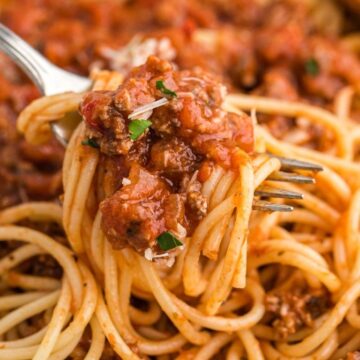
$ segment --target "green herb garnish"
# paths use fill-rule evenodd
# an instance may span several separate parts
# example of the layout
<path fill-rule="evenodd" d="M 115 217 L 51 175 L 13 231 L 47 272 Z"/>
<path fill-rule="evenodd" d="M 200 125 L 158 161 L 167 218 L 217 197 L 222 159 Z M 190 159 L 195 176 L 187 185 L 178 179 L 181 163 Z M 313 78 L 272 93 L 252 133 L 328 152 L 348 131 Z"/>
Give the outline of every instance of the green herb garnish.
<path fill-rule="evenodd" d="M 177 239 L 174 235 L 169 232 L 164 232 L 157 238 L 157 242 L 161 250 L 167 251 L 177 247 L 183 245 L 183 243 Z"/>
<path fill-rule="evenodd" d="M 156 82 L 156 88 L 162 92 L 163 94 L 168 95 L 173 97 L 177 97 L 177 93 L 165 87 L 164 82 L 163 80 L 159 80 L 157 81 Z"/>
<path fill-rule="evenodd" d="M 99 148 L 100 147 L 98 143 L 97 143 L 95 139 L 92 138 L 88 138 L 84 140 L 80 143 L 83 145 L 88 146 L 95 148 Z"/>
<path fill-rule="evenodd" d="M 315 76 L 319 74 L 320 70 L 319 64 L 316 59 L 312 58 L 309 58 L 305 63 L 305 69 L 306 73 L 307 73 L 312 76 Z"/>
<path fill-rule="evenodd" d="M 129 128 L 130 136 L 131 140 L 137 140 L 145 131 L 148 128 L 152 125 L 152 122 L 148 120 L 140 119 L 134 119 L 136 120 L 132 120 L 129 124 Z"/>

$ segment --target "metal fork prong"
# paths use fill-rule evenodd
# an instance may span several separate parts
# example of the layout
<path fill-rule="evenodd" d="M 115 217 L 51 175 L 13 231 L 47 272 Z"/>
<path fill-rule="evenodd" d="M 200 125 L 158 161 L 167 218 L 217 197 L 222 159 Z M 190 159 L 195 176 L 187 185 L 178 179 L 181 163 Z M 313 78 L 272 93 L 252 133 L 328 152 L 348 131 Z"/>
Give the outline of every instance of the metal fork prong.
<path fill-rule="evenodd" d="M 289 205 L 279 204 L 269 202 L 260 200 L 254 200 L 253 204 L 252 206 L 253 210 L 265 211 L 269 211 L 271 212 L 275 211 L 286 212 L 290 212 L 294 210 L 294 207 Z"/>
<path fill-rule="evenodd" d="M 313 184 L 315 183 L 315 179 L 311 177 L 293 173 L 289 173 L 281 171 L 276 171 L 271 174 L 267 179 L 268 180 L 286 182 L 300 183 L 307 184 Z"/>
<path fill-rule="evenodd" d="M 262 185 L 257 188 L 254 195 L 258 196 L 276 198 L 297 199 L 303 199 L 303 194 L 296 192 L 277 188 L 265 185 Z"/>
<path fill-rule="evenodd" d="M 294 159 L 291 159 L 279 156 L 273 155 L 270 156 L 275 157 L 280 160 L 281 164 L 281 169 L 284 170 L 292 170 L 296 169 L 303 170 L 307 170 L 311 171 L 318 172 L 323 170 L 323 167 L 317 164 L 307 162 Z"/>

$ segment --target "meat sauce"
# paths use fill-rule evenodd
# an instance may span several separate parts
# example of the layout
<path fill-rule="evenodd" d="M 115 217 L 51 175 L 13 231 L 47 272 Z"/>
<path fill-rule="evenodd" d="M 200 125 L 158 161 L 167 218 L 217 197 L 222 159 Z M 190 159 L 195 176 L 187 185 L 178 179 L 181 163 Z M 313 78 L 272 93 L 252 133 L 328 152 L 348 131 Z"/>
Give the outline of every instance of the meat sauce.
<path fill-rule="evenodd" d="M 309 4 L 342 4 L 337 2 L 290 0 L 277 1 L 241 0 L 134 0 L 125 1 L 111 0 L 104 1 L 72 0 L 13 0 L 0 2 L 0 20 L 29 42 L 54 63 L 68 70 L 87 75 L 93 67 L 113 68 L 111 62 L 104 54 L 104 48 L 118 49 L 126 45 L 133 36 L 139 34 L 144 38 L 169 38 L 176 53 L 173 60 L 182 70 L 200 67 L 218 75 L 231 90 L 290 100 L 309 102 L 331 109 L 336 92 L 343 86 L 356 85 L 359 81 L 360 62 L 356 55 L 341 46 L 342 38 L 349 31 L 359 31 L 359 21 L 341 8 L 344 26 L 336 28 L 337 19 L 327 15 L 323 25 L 318 23 Z M 22 109 L 39 94 L 29 80 L 9 60 L 0 54 L 0 125 L 0 209 L 31 199 L 54 199 L 61 194 L 61 185 L 58 180 L 64 150 L 54 142 L 43 146 L 24 145 L 24 140 L 16 133 L 15 126 L 17 116 Z M 186 174 L 198 170 L 197 181 L 190 182 L 191 176 L 184 177 L 191 185 L 188 197 L 200 202 L 197 189 L 211 172 L 213 165 L 190 147 L 191 153 L 196 157 L 196 161 L 191 160 L 188 143 L 181 139 L 181 145 L 166 144 L 160 136 L 154 144 L 152 137 L 154 132 L 151 128 L 146 135 L 147 143 L 140 139 L 132 144 L 144 160 L 138 168 L 162 180 L 168 193 L 180 195 L 181 190 L 173 188 L 174 179 L 179 163 L 172 155 L 166 176 L 160 175 L 161 164 L 167 159 L 166 152 L 178 147 L 177 154 L 182 153 L 186 160 Z M 107 155 L 105 150 L 100 161 L 105 170 L 103 188 L 108 197 L 122 189 L 123 178 L 130 178 L 130 167 L 124 160 L 124 155 Z M 293 119 L 276 116 L 257 117 L 277 138 L 283 138 L 295 124 Z M 83 360 L 89 344 L 82 341 L 69 357 Z M 213 31 L 218 35 L 204 39 L 201 44 L 196 39 L 198 29 Z M 318 74 L 308 74 L 304 66 L 309 59 L 314 59 L 318 65 Z M 119 359 L 107 343 L 101 359 Z M 316 140 L 324 137 L 322 132 L 310 131 L 310 135 Z M 359 351 L 347 354 L 347 359 L 360 359 Z M 36 258 L 31 258 L 33 262 L 51 269 Z M 276 320 L 285 320 L 277 317 L 277 307 L 272 310 Z M 153 169 L 147 168 L 151 157 Z M 133 176 L 141 176 L 134 168 Z M 29 273 L 36 274 L 36 270 L 29 268 Z M 360 119 L 359 111 L 356 117 L 352 114 L 354 119 Z M 194 206 L 195 211 L 204 207 Z M 130 159 L 131 151 L 125 158 Z"/>
<path fill-rule="evenodd" d="M 196 225 L 207 213 L 207 203 L 201 192 L 201 182 L 207 179 L 198 175 L 198 170 L 216 163 L 224 168 L 236 170 L 238 166 L 239 152 L 244 151 L 249 152 L 253 150 L 254 139 L 252 122 L 249 116 L 226 112 L 221 108 L 227 89 L 214 77 L 199 69 L 178 71 L 168 62 L 152 56 L 144 65 L 134 69 L 116 91 L 94 91 L 86 95 L 80 107 L 80 111 L 87 126 L 87 137 L 98 145 L 102 154 L 117 161 L 121 160 L 128 174 L 122 181 L 120 188 L 114 188 L 112 192 L 101 204 L 103 231 L 116 249 L 130 245 L 140 252 L 144 252 L 148 248 L 159 252 L 156 240 L 163 233 L 170 232 L 180 239 L 186 234 L 190 234 Z M 132 139 L 129 127 L 133 121 L 145 121 L 151 121 L 151 126 L 136 139 Z M 150 110 L 145 110 L 133 120 L 132 113 L 144 105 L 153 104 L 162 99 L 167 103 Z"/>

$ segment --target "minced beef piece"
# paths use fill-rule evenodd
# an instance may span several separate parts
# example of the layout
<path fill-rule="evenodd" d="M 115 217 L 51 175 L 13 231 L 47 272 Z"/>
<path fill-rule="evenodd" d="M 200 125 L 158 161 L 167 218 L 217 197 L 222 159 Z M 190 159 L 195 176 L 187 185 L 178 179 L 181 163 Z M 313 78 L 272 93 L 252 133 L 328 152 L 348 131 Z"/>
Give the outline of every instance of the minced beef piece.
<path fill-rule="evenodd" d="M 198 161 L 198 157 L 193 152 L 190 146 L 187 145 L 182 141 L 177 138 L 169 138 L 171 139 L 164 138 L 154 144 L 151 149 L 151 161 L 150 165 L 152 165 L 154 169 L 169 178 L 175 180 L 177 176 L 181 176 L 182 174 L 194 171 Z"/>
<path fill-rule="evenodd" d="M 109 155 L 119 155 L 128 153 L 132 145 L 132 143 L 127 134 L 126 124 L 122 115 L 116 111 L 112 104 L 113 99 L 112 92 L 108 91 L 89 92 L 81 107 L 81 112 L 89 127 L 93 132 L 91 137 L 96 138 L 103 152 Z"/>
<path fill-rule="evenodd" d="M 39 276 L 52 277 L 60 280 L 63 274 L 63 269 L 53 257 L 44 253 L 43 255 L 39 255 L 28 260 L 22 263 L 17 269 L 23 273 L 32 274 L 30 275 Z"/>
<path fill-rule="evenodd" d="M 300 294 L 296 295 L 292 293 L 286 293 L 279 295 L 266 295 L 265 300 L 265 306 L 271 318 L 271 325 L 275 328 L 277 333 L 280 338 L 286 338 L 290 335 L 295 333 L 299 329 L 304 326 L 309 326 L 310 328 L 313 324 L 313 320 L 323 314 L 329 308 L 329 300 L 327 296 L 323 295 L 313 295 L 309 294 L 301 295 Z"/>
<path fill-rule="evenodd" d="M 114 248 L 119 249 L 125 247 L 130 243 L 137 251 L 142 252 L 149 247 L 156 247 L 155 239 L 162 233 L 168 230 L 172 230 L 176 232 L 175 224 L 183 222 L 184 213 L 183 204 L 179 195 L 171 194 L 169 186 L 162 180 L 138 165 L 134 165 L 131 170 L 129 176 L 130 184 L 124 186 L 113 195 L 102 202 L 100 206 L 103 216 L 102 218 L 103 228 L 107 237 L 112 244 Z"/>
<path fill-rule="evenodd" d="M 50 254 L 42 254 L 30 258 L 20 263 L 19 265 L 12 269 L 18 272 L 29 275 L 51 277 L 59 279 L 63 276 L 63 269 L 55 259 Z M 27 227 L 47 234 L 58 242 L 63 245 L 68 245 L 67 241 L 62 230 L 58 224 L 54 223 L 44 223 L 27 220 L 23 220 L 16 225 Z M 0 247 L 0 259 L 22 246 L 24 243 L 20 241 L 4 241 Z"/>
<path fill-rule="evenodd" d="M 189 226 L 190 228 L 194 228 L 199 221 L 207 214 L 208 204 L 206 198 L 202 195 L 201 190 L 202 185 L 197 176 L 192 176 L 191 178 L 187 176 L 183 178 L 181 185 L 181 192 L 185 194 L 186 198 L 186 213 L 192 216 L 188 216 Z"/>

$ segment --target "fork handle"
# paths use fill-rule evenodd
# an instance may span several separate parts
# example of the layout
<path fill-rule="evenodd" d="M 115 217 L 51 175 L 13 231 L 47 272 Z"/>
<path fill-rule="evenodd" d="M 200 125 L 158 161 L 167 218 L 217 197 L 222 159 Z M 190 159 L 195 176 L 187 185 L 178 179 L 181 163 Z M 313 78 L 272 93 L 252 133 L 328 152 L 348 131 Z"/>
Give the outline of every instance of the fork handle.
<path fill-rule="evenodd" d="M 40 90 L 45 94 L 45 74 L 48 73 L 48 68 L 52 65 L 34 49 L 14 33 L 2 24 L 0 24 L 0 49 L 13 59 L 16 64 L 23 69 Z"/>
<path fill-rule="evenodd" d="M 37 51 L 8 28 L 0 23 L 0 50 L 2 51 L 12 58 L 17 65 L 22 68 L 44 95 L 52 95 L 68 91 L 85 91 L 90 85 L 90 80 L 67 72 L 54 65 L 50 62 Z"/>

